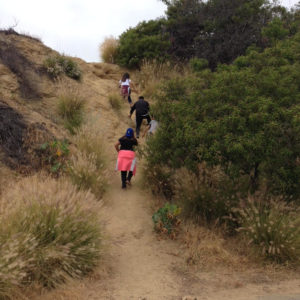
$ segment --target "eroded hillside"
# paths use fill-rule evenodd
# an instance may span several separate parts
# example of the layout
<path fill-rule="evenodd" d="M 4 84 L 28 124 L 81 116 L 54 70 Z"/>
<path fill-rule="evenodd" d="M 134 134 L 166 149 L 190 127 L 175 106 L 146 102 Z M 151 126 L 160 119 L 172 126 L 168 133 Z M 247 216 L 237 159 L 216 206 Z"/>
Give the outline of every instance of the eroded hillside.
<path fill-rule="evenodd" d="M 37 150 L 41 144 L 52 139 L 63 139 L 66 133 L 56 113 L 57 97 L 62 89 L 71 88 L 79 89 L 87 102 L 87 109 L 91 111 L 101 111 L 108 112 L 111 108 L 107 102 L 107 94 L 116 88 L 116 83 L 119 78 L 121 70 L 117 67 L 103 64 L 89 64 L 77 58 L 73 58 L 79 66 L 83 74 L 81 83 L 64 76 L 54 79 L 49 76 L 44 66 L 44 61 L 51 56 L 59 55 L 55 51 L 47 47 L 37 39 L 29 36 L 20 35 L 12 30 L 0 31 L 0 137 L 1 159 L 3 165 L 27 173 L 40 168 Z"/>

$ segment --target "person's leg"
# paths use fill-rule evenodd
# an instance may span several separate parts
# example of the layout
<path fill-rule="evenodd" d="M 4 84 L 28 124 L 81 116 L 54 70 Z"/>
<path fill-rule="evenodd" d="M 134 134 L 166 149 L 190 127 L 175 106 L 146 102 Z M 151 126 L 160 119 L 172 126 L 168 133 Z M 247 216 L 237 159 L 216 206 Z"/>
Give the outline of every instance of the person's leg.
<path fill-rule="evenodd" d="M 130 105 L 131 107 L 132 103 L 132 100 L 130 94 L 128 96 L 128 102 Z"/>
<path fill-rule="evenodd" d="M 141 125 L 142 123 L 143 117 L 137 115 L 136 118 L 136 137 L 139 138 L 139 134 Z"/>
<path fill-rule="evenodd" d="M 121 171 L 121 178 L 122 184 L 122 188 L 126 188 L 126 183 L 127 171 Z"/>
<path fill-rule="evenodd" d="M 133 175 L 133 173 L 134 172 L 130 171 L 128 173 L 127 179 L 127 183 L 130 184 L 131 179 Z"/>

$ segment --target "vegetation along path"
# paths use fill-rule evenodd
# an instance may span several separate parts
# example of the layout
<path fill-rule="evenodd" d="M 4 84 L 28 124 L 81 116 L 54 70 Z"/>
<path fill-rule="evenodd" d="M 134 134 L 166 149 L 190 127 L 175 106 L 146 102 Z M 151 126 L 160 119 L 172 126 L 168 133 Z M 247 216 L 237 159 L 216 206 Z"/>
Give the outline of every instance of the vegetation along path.
<path fill-rule="evenodd" d="M 215 300 L 219 299 L 254 300 L 266 300 L 270 299 L 287 300 L 293 300 L 300 299 L 300 281 L 292 279 L 278 283 L 273 281 L 254 272 L 252 280 L 245 279 L 241 274 L 236 274 L 229 271 L 203 271 L 200 276 L 188 268 L 181 252 L 180 242 L 167 239 L 160 239 L 153 230 L 152 216 L 155 199 L 145 190 L 141 186 L 142 175 L 140 165 L 135 179 L 133 177 L 133 185 L 124 191 L 121 187 L 120 173 L 113 171 L 117 154 L 114 150 L 114 144 L 129 126 L 135 127 L 133 122 L 125 117 L 128 109 L 124 106 L 122 110 L 122 116 L 113 116 L 108 112 L 104 111 L 99 125 L 104 129 L 107 141 L 106 145 L 109 155 L 108 169 L 111 170 L 111 182 L 109 190 L 106 194 L 104 200 L 103 215 L 104 225 L 107 235 L 107 249 L 103 264 L 93 276 L 80 282 L 72 283 L 55 291 L 43 295 L 42 299 L 74 299 L 91 300 L 95 299 L 128 300 L 170 300 L 181 299 L 188 300 L 195 299 L 200 300 L 204 299 Z"/>

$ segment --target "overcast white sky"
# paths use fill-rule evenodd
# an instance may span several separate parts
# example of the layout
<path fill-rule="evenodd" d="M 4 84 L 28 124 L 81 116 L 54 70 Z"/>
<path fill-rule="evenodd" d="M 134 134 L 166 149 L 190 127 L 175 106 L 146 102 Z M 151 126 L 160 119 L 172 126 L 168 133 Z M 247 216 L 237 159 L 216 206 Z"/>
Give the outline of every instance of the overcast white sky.
<path fill-rule="evenodd" d="M 72 56 L 76 56 L 81 58 L 88 62 L 96 62 L 100 61 L 99 54 L 99 46 L 105 37 L 112 36 L 117 37 L 127 29 L 136 26 L 139 22 L 156 18 L 164 15 L 166 7 L 160 0 L 51 0 L 0 0 L 0 28 L 7 28 L 16 24 L 15 30 L 20 33 L 26 33 L 41 38 L 44 44 L 61 53 Z M 282 5 L 290 7 L 300 0 L 281 0 Z"/>

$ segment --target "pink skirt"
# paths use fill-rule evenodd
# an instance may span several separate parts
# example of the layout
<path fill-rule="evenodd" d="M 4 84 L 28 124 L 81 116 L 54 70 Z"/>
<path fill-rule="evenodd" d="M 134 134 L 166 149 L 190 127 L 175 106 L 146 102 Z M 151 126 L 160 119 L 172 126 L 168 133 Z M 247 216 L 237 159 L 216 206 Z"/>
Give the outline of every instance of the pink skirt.
<path fill-rule="evenodd" d="M 125 97 L 129 95 L 129 86 L 127 85 L 122 85 L 121 88 L 121 94 L 124 98 Z"/>
<path fill-rule="evenodd" d="M 121 150 L 118 152 L 118 156 L 116 166 L 116 170 L 121 171 L 132 171 L 134 176 L 136 172 L 136 163 L 135 152 L 130 150 Z"/>

